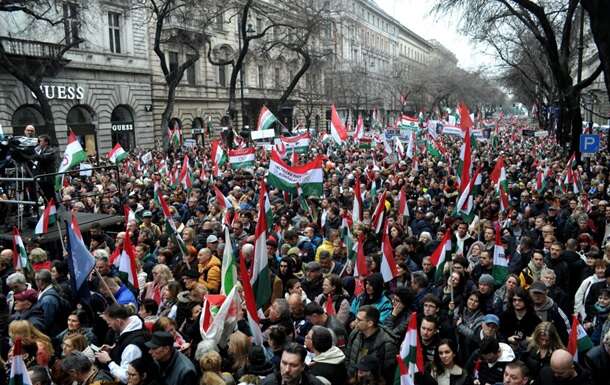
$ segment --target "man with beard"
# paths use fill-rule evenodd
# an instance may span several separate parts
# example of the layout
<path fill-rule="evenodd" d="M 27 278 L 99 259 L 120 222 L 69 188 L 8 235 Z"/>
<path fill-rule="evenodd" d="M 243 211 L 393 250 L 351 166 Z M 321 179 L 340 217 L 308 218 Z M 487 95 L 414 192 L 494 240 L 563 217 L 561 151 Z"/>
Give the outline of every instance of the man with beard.
<path fill-rule="evenodd" d="M 305 371 L 306 367 L 305 360 L 307 352 L 303 346 L 296 343 L 289 343 L 282 353 L 280 363 L 280 370 L 264 378 L 261 384 L 264 385 L 322 385 L 322 382 L 314 376 Z"/>

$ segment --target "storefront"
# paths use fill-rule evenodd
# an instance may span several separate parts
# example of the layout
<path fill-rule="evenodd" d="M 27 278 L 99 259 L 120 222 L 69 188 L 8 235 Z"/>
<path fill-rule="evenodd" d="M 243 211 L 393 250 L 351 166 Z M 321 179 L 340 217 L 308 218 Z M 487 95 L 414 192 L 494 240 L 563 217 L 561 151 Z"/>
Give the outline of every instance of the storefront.
<path fill-rule="evenodd" d="M 129 107 L 121 104 L 114 109 L 111 115 L 111 128 L 112 144 L 113 148 L 118 142 L 124 150 L 128 151 L 135 148 L 136 142 L 134 131 L 134 122 L 133 115 Z"/>
<path fill-rule="evenodd" d="M 78 105 L 71 108 L 67 114 L 66 123 L 68 130 L 73 132 L 76 135 L 82 146 L 89 156 L 95 156 L 97 153 L 97 143 L 96 126 L 94 122 L 94 113 L 89 106 Z"/>

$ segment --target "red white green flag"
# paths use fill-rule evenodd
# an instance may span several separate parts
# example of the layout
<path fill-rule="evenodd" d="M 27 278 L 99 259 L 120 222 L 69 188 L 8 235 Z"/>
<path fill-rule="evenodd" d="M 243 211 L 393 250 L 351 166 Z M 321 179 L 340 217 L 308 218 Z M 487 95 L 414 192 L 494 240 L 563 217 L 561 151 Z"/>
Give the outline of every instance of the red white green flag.
<path fill-rule="evenodd" d="M 446 261 L 450 259 L 450 255 L 452 246 L 451 238 L 452 234 L 451 229 L 448 229 L 438 245 L 434 251 L 431 257 L 431 261 L 432 265 L 436 268 L 435 276 L 435 280 L 438 281 L 442 279 L 444 268 Z"/>
<path fill-rule="evenodd" d="M 16 337 L 14 343 L 12 356 L 12 360 L 9 381 L 9 385 L 33 385 L 29 376 L 28 370 L 23 359 L 22 353 L 22 342 L 21 337 Z"/>
<path fill-rule="evenodd" d="M 261 130 L 268 129 L 276 122 L 278 122 L 277 118 L 274 115 L 266 106 L 262 106 L 257 122 L 257 130 Z"/>
<path fill-rule="evenodd" d="M 192 186 L 191 173 L 189 161 L 189 158 L 187 154 L 185 154 L 179 176 L 179 181 L 182 185 L 185 190 L 191 188 Z"/>
<path fill-rule="evenodd" d="M 339 116 L 336 109 L 335 105 L 331 105 L 331 135 L 334 141 L 339 145 L 343 144 L 347 139 L 347 132 L 343 122 Z"/>
<path fill-rule="evenodd" d="M 117 143 L 112 150 L 110 150 L 107 154 L 108 159 L 114 164 L 119 163 L 126 159 L 128 157 L 128 153 L 124 150 L 120 144 L 121 143 Z"/>
<path fill-rule="evenodd" d="M 48 225 L 55 223 L 56 219 L 56 215 L 57 213 L 55 203 L 52 197 L 47 203 L 42 215 L 37 224 L 35 228 L 35 234 L 46 234 L 48 231 Z"/>
<path fill-rule="evenodd" d="M 509 259 L 507 255 L 504 247 L 502 243 L 502 240 L 500 224 L 496 221 L 495 228 L 495 241 L 493 257 L 493 262 L 492 275 L 497 283 L 504 283 L 508 274 Z"/>
<path fill-rule="evenodd" d="M 399 353 L 396 357 L 397 366 L 394 385 L 415 385 L 415 379 L 414 377 L 417 372 L 422 373 L 424 370 L 424 360 L 422 347 L 418 336 L 417 317 L 416 312 L 411 313 L 405 337 L 401 345 Z"/>
<path fill-rule="evenodd" d="M 20 233 L 18 228 L 14 226 L 13 231 L 13 265 L 15 270 L 25 270 L 29 268 L 30 264 L 28 256 Z"/>
<path fill-rule="evenodd" d="M 593 347 L 593 343 L 585 330 L 580 323 L 578 319 L 578 315 L 574 314 L 572 317 L 572 321 L 571 328 L 569 335 L 568 345 L 567 349 L 573 356 L 574 362 L 579 362 L 579 355 L 585 353 Z"/>
<path fill-rule="evenodd" d="M 394 252 L 389 236 L 388 221 L 386 220 L 383 232 L 382 239 L 382 254 L 381 265 L 380 270 L 384 280 L 384 282 L 388 282 L 398 276 L 397 265 L 394 258 Z"/>
<path fill-rule="evenodd" d="M 229 150 L 229 163 L 233 169 L 253 168 L 255 164 L 256 156 L 256 149 L 252 147 L 247 148 L 240 148 L 233 150 Z"/>
<path fill-rule="evenodd" d="M 257 309 L 260 309 L 267 305 L 271 297 L 271 286 L 270 273 L 268 263 L 267 246 L 266 242 L 267 238 L 267 228 L 265 208 L 266 185 L 261 181 L 259 193 L 259 205 L 258 218 L 255 229 L 255 244 L 254 255 L 252 263 L 252 273 L 251 282 L 256 301 Z"/>

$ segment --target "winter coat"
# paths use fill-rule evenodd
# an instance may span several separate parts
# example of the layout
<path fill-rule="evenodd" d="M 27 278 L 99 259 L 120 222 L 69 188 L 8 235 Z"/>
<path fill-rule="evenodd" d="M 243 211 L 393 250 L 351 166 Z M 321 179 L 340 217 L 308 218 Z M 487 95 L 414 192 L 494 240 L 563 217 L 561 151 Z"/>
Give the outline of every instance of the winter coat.
<path fill-rule="evenodd" d="M 366 355 L 375 355 L 380 363 L 382 373 L 389 371 L 395 367 L 395 357 L 398 351 L 398 346 L 397 342 L 384 326 L 379 326 L 377 331 L 368 338 L 361 332 L 356 329 L 349 336 L 345 355 L 347 359 L 346 363 L 348 375 L 350 378 L 355 375 L 357 363 Z"/>
<path fill-rule="evenodd" d="M 583 280 L 575 295 L 574 312 L 579 313 L 582 319 L 585 319 L 587 315 L 585 309 L 585 302 L 591 288 L 594 284 L 605 280 L 605 278 L 599 278 L 594 274 Z"/>
<path fill-rule="evenodd" d="M 305 371 L 301 378 L 300 385 L 323 385 L 323 382 L 318 379 L 313 375 Z M 274 372 L 266 377 L 262 380 L 261 385 L 282 385 L 282 381 L 280 373 Z"/>
<path fill-rule="evenodd" d="M 511 347 L 504 343 L 499 343 L 501 355 L 493 365 L 485 364 L 481 364 L 479 370 L 478 379 L 481 384 L 489 383 L 490 384 L 502 383 L 504 370 L 505 366 L 516 358 L 514 353 Z M 473 383 L 474 377 L 474 368 L 476 361 L 480 359 L 480 355 L 478 350 L 476 350 L 469 359 L 465 369 L 470 376 L 469 383 Z"/>
<path fill-rule="evenodd" d="M 607 374 L 607 370 L 610 366 L 610 355 L 602 344 L 593 348 L 587 352 L 585 358 L 585 362 L 587 366 L 591 371 L 592 381 L 593 379 L 592 385 L 605 385 L 608 383 Z"/>
<path fill-rule="evenodd" d="M 591 373 L 575 362 L 574 367 L 577 373 L 575 377 L 570 379 L 564 380 L 557 379 L 554 375 L 552 370 L 550 366 L 544 367 L 540 372 L 539 379 L 536 383 L 540 385 L 577 385 L 592 384 Z"/>
<path fill-rule="evenodd" d="M 221 279 L 221 262 L 219 258 L 213 255 L 212 255 L 205 265 L 199 265 L 199 272 L 200 276 L 198 281 L 212 294 L 218 293 L 220 291 Z"/>
<path fill-rule="evenodd" d="M 60 300 L 60 295 L 54 287 L 50 287 L 43 291 L 41 296 L 33 307 L 40 307 L 43 311 L 43 320 L 46 326 L 43 330 L 50 336 L 56 335 L 61 331 L 64 324 L 62 323 L 56 322 L 60 315 L 60 309 L 61 305 Z"/>
<path fill-rule="evenodd" d="M 570 330 L 571 326 L 570 322 L 565 314 L 554 302 L 551 298 L 547 297 L 547 301 L 543 305 L 535 307 L 535 311 L 537 315 L 541 321 L 548 321 L 552 322 L 556 328 L 559 335 L 563 343 L 567 346 L 568 338 L 568 331 Z"/>
<path fill-rule="evenodd" d="M 407 325 L 409 321 L 411 313 L 408 309 L 404 309 L 401 313 L 396 316 L 395 317 L 392 313 L 382 324 L 396 336 L 401 337 L 405 336 Z"/>
<path fill-rule="evenodd" d="M 341 296 L 334 296 L 333 300 L 336 317 L 341 323 L 346 324 L 350 317 L 350 304 L 348 299 L 348 295 L 345 290 Z M 315 298 L 315 302 L 319 304 L 324 309 L 326 305 L 327 296 L 322 293 Z"/>
<path fill-rule="evenodd" d="M 332 346 L 329 350 L 321 353 L 313 358 L 309 368 L 309 372 L 311 375 L 324 377 L 333 385 L 342 385 L 346 383 L 347 377 L 347 372 L 345 364 L 345 355 L 337 346 Z"/>
<path fill-rule="evenodd" d="M 382 294 L 377 302 L 373 304 L 380 312 L 380 317 L 379 321 L 382 325 L 388 317 L 390 317 L 391 313 L 393 309 L 391 302 L 385 294 Z M 352 301 L 351 309 L 351 313 L 357 314 L 358 310 L 363 303 L 366 293 L 363 293 Z"/>
<path fill-rule="evenodd" d="M 191 361 L 182 353 L 175 350 L 167 363 L 160 363 L 160 373 L 166 384 L 185 385 L 198 385 L 199 381 L 196 369 Z"/>

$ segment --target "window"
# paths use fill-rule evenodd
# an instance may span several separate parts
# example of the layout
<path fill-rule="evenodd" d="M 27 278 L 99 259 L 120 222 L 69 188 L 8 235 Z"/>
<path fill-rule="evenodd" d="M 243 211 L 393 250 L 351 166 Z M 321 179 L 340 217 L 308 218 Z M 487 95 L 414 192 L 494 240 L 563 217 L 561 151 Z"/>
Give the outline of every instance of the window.
<path fill-rule="evenodd" d="M 258 68 L 258 87 L 260 88 L 264 88 L 264 67 L 261 65 L 259 65 Z"/>
<path fill-rule="evenodd" d="M 280 87 L 280 68 L 278 67 L 277 66 L 274 70 L 274 78 L 275 88 L 279 89 Z"/>
<path fill-rule="evenodd" d="M 78 44 L 74 43 L 80 39 L 79 34 L 80 23 L 79 22 L 79 6 L 78 4 L 66 2 L 63 5 L 64 27 L 66 44 L 74 44 L 74 47 L 78 48 Z"/>
<path fill-rule="evenodd" d="M 222 65 L 218 67 L 219 69 L 219 73 L 218 82 L 220 86 L 225 87 L 226 87 L 226 70 L 225 66 Z"/>
<path fill-rule="evenodd" d="M 178 53 L 176 52 L 171 52 L 170 50 L 169 55 L 169 68 L 170 72 L 175 72 L 178 68 Z"/>
<path fill-rule="evenodd" d="M 263 22 L 262 18 L 258 17 L 256 19 L 256 25 L 257 33 L 261 33 L 263 30 Z"/>
<path fill-rule="evenodd" d="M 219 11 L 219 13 L 216 17 L 216 25 L 217 29 L 222 30 L 224 25 L 224 15 L 222 11 Z"/>
<path fill-rule="evenodd" d="M 110 51 L 114 53 L 121 53 L 120 28 L 120 14 L 113 12 L 108 12 L 109 41 Z"/>
<path fill-rule="evenodd" d="M 196 71 L 197 61 L 195 61 L 191 66 L 187 68 L 186 72 L 186 76 L 187 82 L 190 85 L 195 85 L 196 83 Z M 186 57 L 187 61 L 193 59 L 195 55 L 186 55 Z"/>

